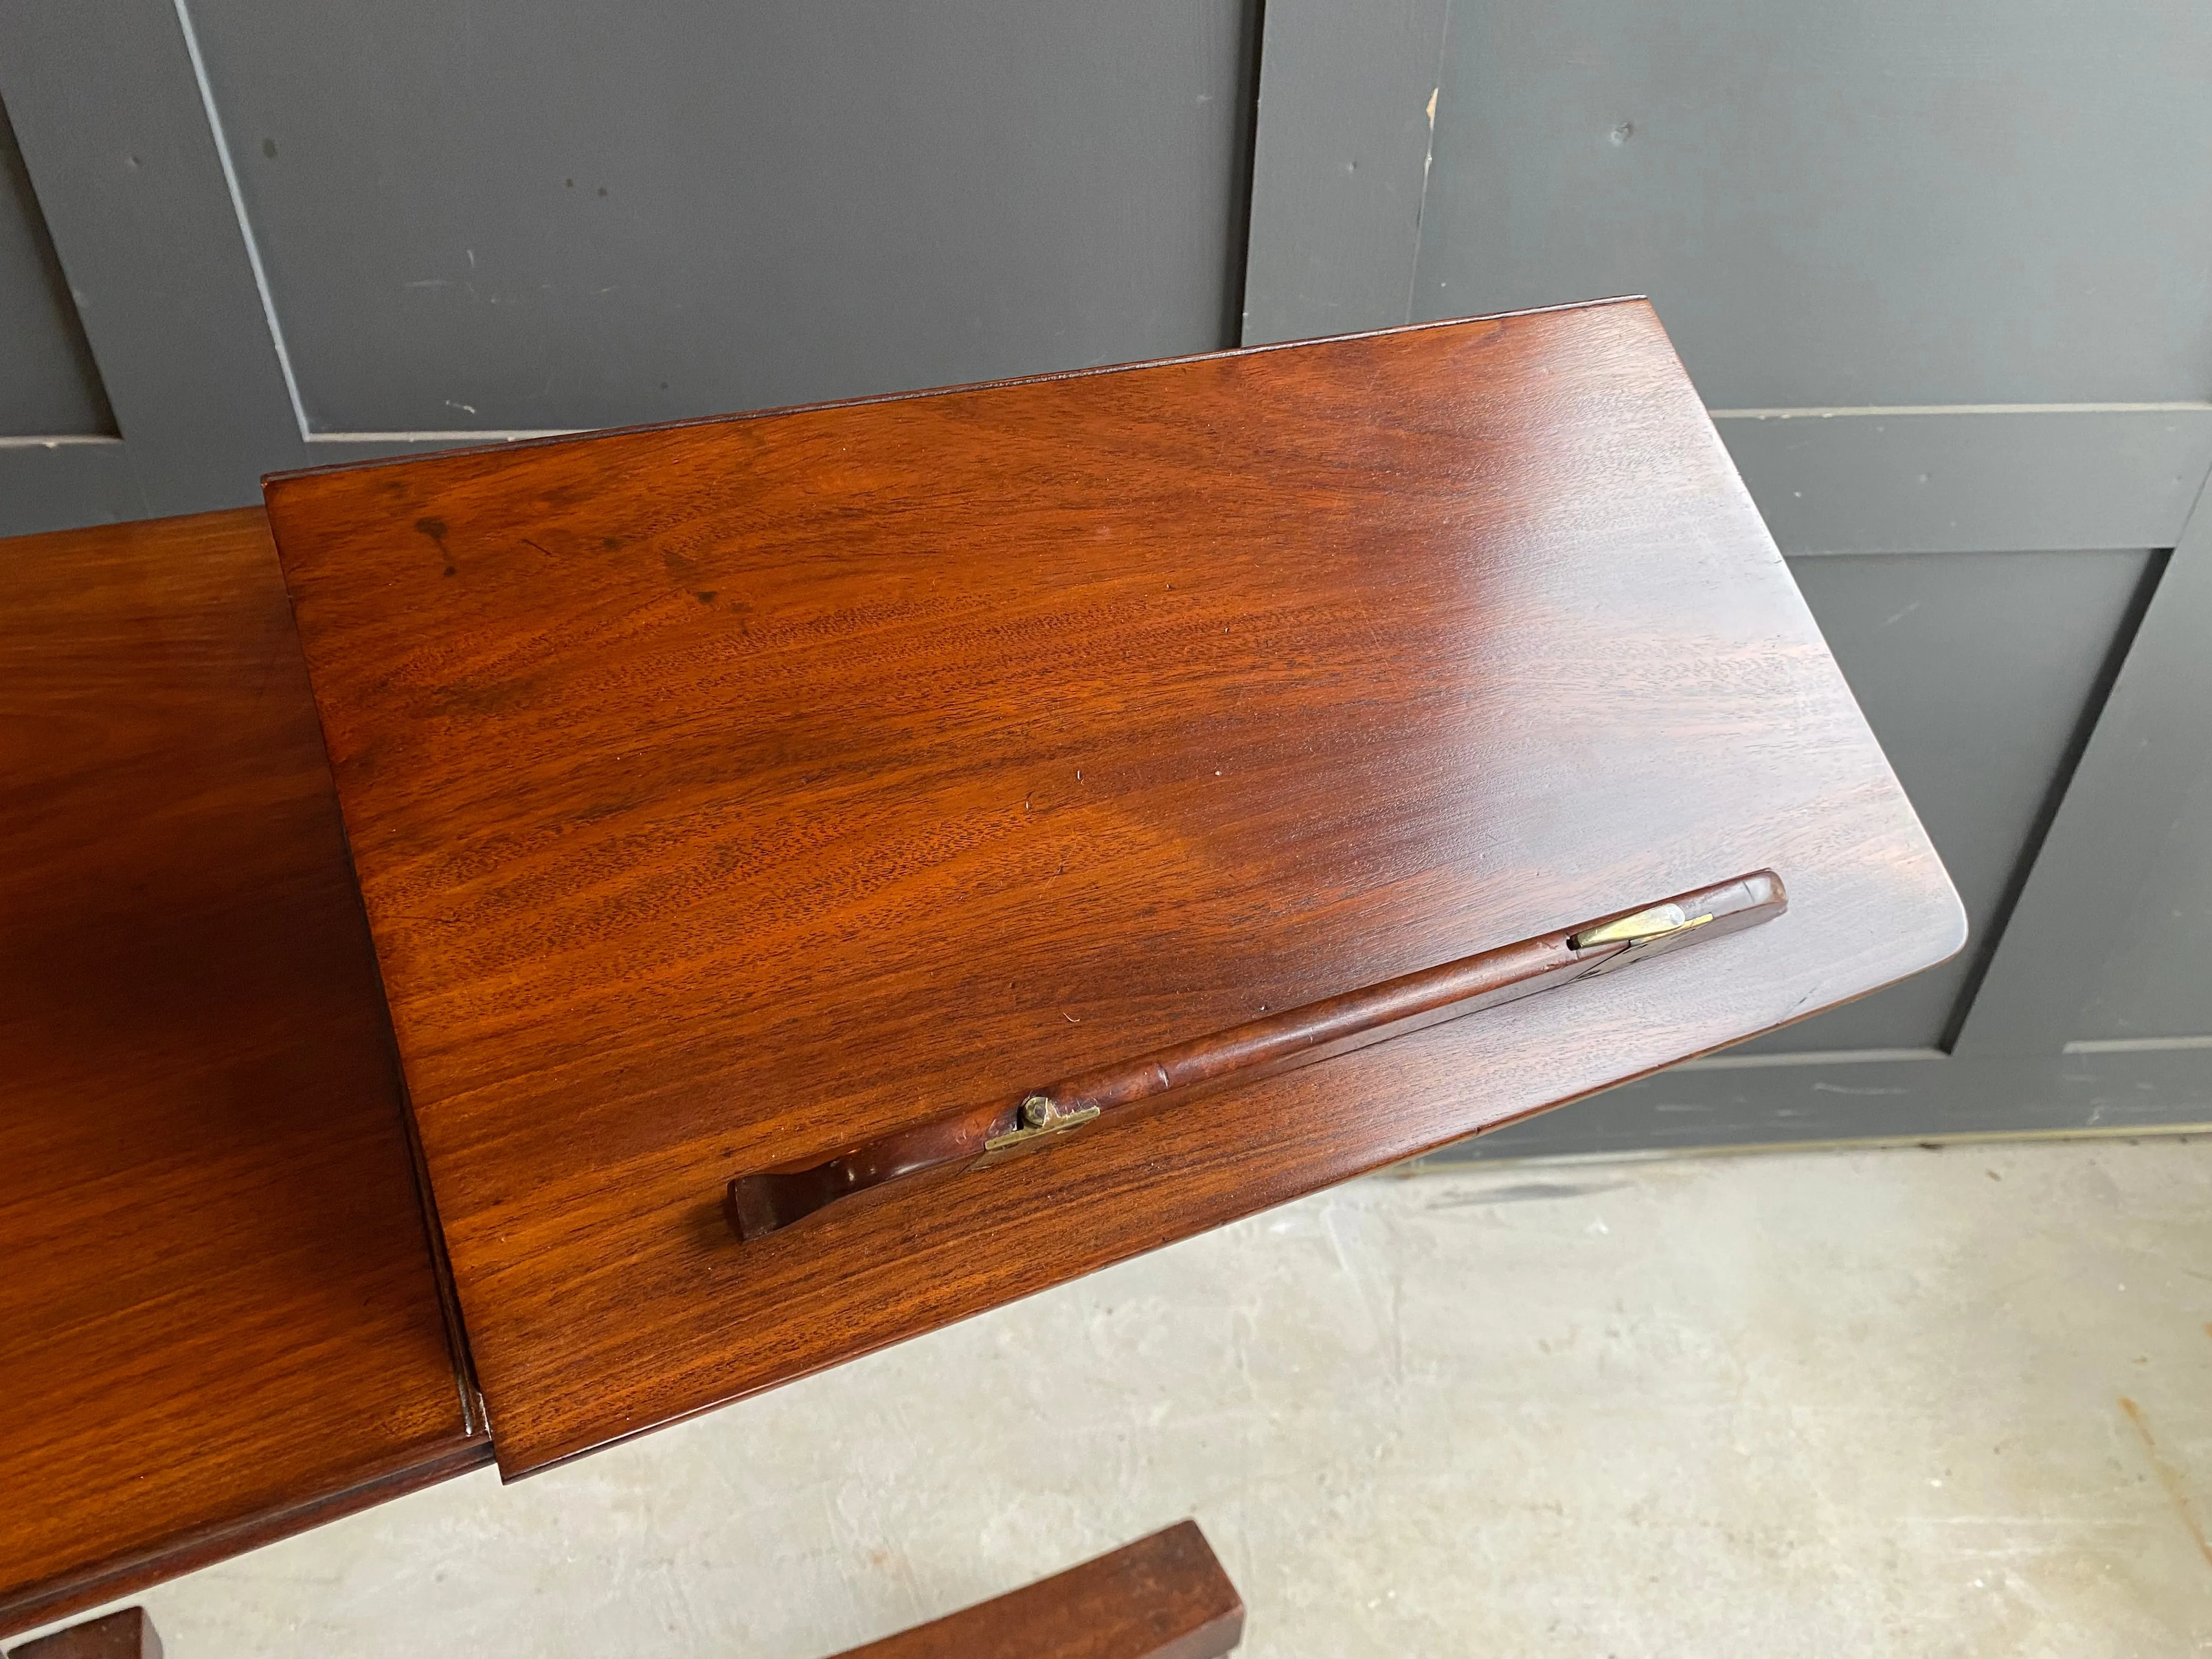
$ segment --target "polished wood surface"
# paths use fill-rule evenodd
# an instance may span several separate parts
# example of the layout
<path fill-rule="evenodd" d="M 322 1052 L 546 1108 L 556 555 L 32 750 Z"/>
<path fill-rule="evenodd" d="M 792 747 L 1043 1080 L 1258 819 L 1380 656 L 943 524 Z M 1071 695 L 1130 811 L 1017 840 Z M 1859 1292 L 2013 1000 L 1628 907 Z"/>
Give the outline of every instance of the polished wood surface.
<path fill-rule="evenodd" d="M 1625 301 L 1110 371 L 283 477 L 268 494 L 503 1468 L 529 1470 L 1856 995 L 1946 956 L 1962 941 L 1958 903 L 1649 307 Z M 1790 915 L 1694 951 L 1177 1107 L 1139 1109 L 1006 1165 L 917 1175 L 758 1241 L 734 1238 L 718 1208 L 731 1176 L 807 1164 L 981 1101 L 1563 927 L 1613 906 L 1765 867 L 1789 884 Z"/>
<path fill-rule="evenodd" d="M 8 1659 L 163 1659 L 163 1646 L 150 1619 L 141 1607 L 131 1607 L 59 1631 L 9 1650 Z"/>
<path fill-rule="evenodd" d="M 1086 1073 L 873 1140 L 819 1165 L 733 1176 L 726 1191 L 725 1209 L 738 1236 L 749 1241 L 803 1220 L 830 1203 L 966 1157 L 1012 1158 L 1042 1150 L 1046 1138 L 1078 1133 L 1097 1124 L 1106 1113 L 1176 1094 L 1179 1107 L 1225 1085 L 1251 1082 L 1341 1056 L 1364 1047 L 1723 937 L 1784 913 L 1787 894 L 1774 872 L 1758 872 L 1735 881 L 1642 905 L 1273 1014 Z"/>
<path fill-rule="evenodd" d="M 1194 1522 L 1187 1521 L 1029 1586 L 891 1637 L 848 1650 L 835 1659 L 1218 1659 L 1233 1650 L 1242 1638 L 1245 1612 L 1240 1597 Z"/>
<path fill-rule="evenodd" d="M 7 786 L 0 813 L 0 1631 L 20 1629 L 488 1457 L 468 1425 L 407 1139 L 386 1023 L 290 617 L 262 515 L 257 509 L 0 542 L 0 735 Z"/>

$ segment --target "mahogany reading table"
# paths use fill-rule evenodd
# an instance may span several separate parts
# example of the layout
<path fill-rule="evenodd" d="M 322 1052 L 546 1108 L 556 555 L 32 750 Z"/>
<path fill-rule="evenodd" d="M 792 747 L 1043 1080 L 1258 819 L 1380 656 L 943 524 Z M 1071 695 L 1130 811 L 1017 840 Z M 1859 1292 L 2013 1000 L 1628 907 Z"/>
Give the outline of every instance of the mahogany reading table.
<path fill-rule="evenodd" d="M 1948 956 L 1964 937 L 1958 902 L 1650 307 L 1629 301 L 274 477 L 266 492 L 501 1468 L 522 1474 L 1855 996 Z M 1772 911 L 1787 913 L 1638 966 L 1341 1053 L 1358 1031 L 1308 1018 L 1336 998 L 1408 1009 L 1395 985 L 1510 945 L 1566 971 L 1571 929 L 1676 897 Z M 1340 1057 L 1276 1072 L 1302 1042 Z M 759 1179 L 815 1171 L 811 1196 Z"/>
<path fill-rule="evenodd" d="M 0 1449 L 8 1614 L 77 1604 L 196 1538 L 210 1549 L 472 1462 L 485 1444 L 412 1185 L 385 1006 L 501 1468 L 522 1474 L 1858 995 L 1946 957 L 1963 941 L 1959 904 L 1649 307 L 1627 301 L 1142 366 L 276 477 L 267 497 L 375 954 L 372 964 L 258 514 L 19 541 L 8 551 L 7 694 L 27 717 L 5 823 L 9 1155 L 6 1372 L 20 1412 Z"/>

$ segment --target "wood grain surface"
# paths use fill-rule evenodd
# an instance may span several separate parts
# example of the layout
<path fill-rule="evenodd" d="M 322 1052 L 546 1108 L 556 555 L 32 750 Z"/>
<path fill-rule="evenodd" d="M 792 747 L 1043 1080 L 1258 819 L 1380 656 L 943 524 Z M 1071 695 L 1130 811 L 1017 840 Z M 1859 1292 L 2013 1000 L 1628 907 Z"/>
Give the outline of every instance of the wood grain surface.
<path fill-rule="evenodd" d="M 283 477 L 267 490 L 503 1468 L 529 1470 L 1859 994 L 1948 955 L 1964 936 L 1956 899 L 1649 307 L 1621 301 L 1108 371 Z M 732 1175 L 820 1160 L 968 1104 L 1760 867 L 1788 884 L 1788 915 L 1711 945 L 1190 1104 L 1133 1111 L 1012 1164 L 890 1182 L 787 1231 L 739 1243 L 716 1209 Z"/>
<path fill-rule="evenodd" d="M 848 1650 L 835 1659 L 1220 1659 L 1241 1641 L 1245 1615 L 1241 1598 L 1194 1521 L 1186 1521 L 1032 1584 L 893 1636 Z"/>
<path fill-rule="evenodd" d="M 488 1458 L 487 1441 L 468 1432 L 377 982 L 287 602 L 258 509 L 15 539 L 0 545 L 0 737 L 7 787 L 0 817 L 0 1630 L 19 1629 Z"/>

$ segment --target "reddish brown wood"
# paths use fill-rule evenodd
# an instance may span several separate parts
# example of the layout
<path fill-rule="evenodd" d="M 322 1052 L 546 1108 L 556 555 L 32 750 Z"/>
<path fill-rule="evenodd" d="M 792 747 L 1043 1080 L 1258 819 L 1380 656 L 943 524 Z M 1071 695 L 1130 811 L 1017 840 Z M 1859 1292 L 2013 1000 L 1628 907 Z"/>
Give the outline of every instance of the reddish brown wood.
<path fill-rule="evenodd" d="M 261 514 L 250 510 L 0 543 L 0 739 L 6 746 L 0 844 L 0 1631 L 20 1629 L 485 1459 L 489 1449 L 468 1426 L 405 1133 L 384 1013 L 288 609 Z"/>
<path fill-rule="evenodd" d="M 133 1607 L 62 1630 L 12 1649 L 8 1659 L 163 1659 L 163 1646 L 152 1622 L 143 1608 Z"/>
<path fill-rule="evenodd" d="M 1241 1641 L 1245 1608 L 1195 1522 L 1188 1520 L 1043 1580 L 910 1630 L 847 1651 L 835 1659 L 1219 1659 Z"/>
<path fill-rule="evenodd" d="M 1179 1105 L 1227 1084 L 1255 1082 L 1382 1042 L 1722 937 L 1776 917 L 1786 908 L 1785 889 L 1774 872 L 1758 872 L 1729 883 L 1620 908 L 1534 939 L 1504 945 L 1206 1035 L 873 1140 L 822 1164 L 735 1176 L 726 1186 L 725 1211 L 739 1237 L 754 1240 L 814 1214 L 829 1203 L 896 1179 L 969 1157 L 1011 1158 L 1043 1150 L 1043 1136 L 1082 1133 L 1114 1110 L 1176 1094 Z M 1582 944 L 1579 936 L 1656 905 L 1670 906 L 1682 931 L 1632 943 L 1626 938 Z"/>
<path fill-rule="evenodd" d="M 1957 902 L 1649 307 L 1626 301 L 1061 378 L 283 477 L 268 492 L 471 1333 L 510 1474 L 816 1369 L 1323 1185 L 1799 1017 L 1942 958 L 1963 938 Z M 1764 867 L 1789 881 L 1789 915 L 1665 962 L 1178 1106 L 1162 1102 L 1003 1166 L 916 1175 L 750 1243 L 732 1237 L 717 1202 L 729 1176 L 807 1164 L 966 1106 L 1572 923 L 1605 907 Z"/>

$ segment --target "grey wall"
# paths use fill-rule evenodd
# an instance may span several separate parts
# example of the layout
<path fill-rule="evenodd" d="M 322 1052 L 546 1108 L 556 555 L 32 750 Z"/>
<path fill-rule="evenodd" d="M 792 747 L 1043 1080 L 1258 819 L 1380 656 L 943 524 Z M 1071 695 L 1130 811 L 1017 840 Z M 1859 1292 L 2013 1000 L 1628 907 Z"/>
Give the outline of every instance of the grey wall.
<path fill-rule="evenodd" d="M 99 379 L 12 130 L 0 112 L 0 313 L 8 322 L 0 334 L 0 438 L 50 434 L 81 437 L 112 435 L 113 427 Z"/>
<path fill-rule="evenodd" d="M 645 7 L 614 1 L 416 0 L 366 8 L 321 0 L 276 8 L 243 0 L 192 0 L 192 13 L 311 431 L 560 428 L 633 422 L 1217 348 L 1233 335 L 1241 264 L 1252 51 L 1242 0 L 1082 5 L 1014 0 L 887 6 L 876 0 L 696 0 Z"/>
<path fill-rule="evenodd" d="M 1935 9 L 1896 0 L 1841 8 L 1771 7 L 1747 0 L 1400 1 L 1343 9 L 1313 0 L 1273 0 L 1267 19 L 1247 289 L 1248 341 L 1639 292 L 1651 295 L 1969 908 L 1975 939 L 1958 962 L 1788 1031 L 1474 1144 L 1474 1154 L 2212 1121 L 2212 959 L 2199 921 L 2212 914 L 2212 509 L 2199 508 L 2212 441 L 2212 12 L 2182 0 L 2092 8 L 1979 0 Z"/>
<path fill-rule="evenodd" d="M 252 501 L 264 470 L 502 437 L 915 387 L 1632 292 L 1650 294 L 1969 907 L 1975 939 L 1955 963 L 1788 1031 L 1476 1144 L 1477 1153 L 2212 1121 L 2212 509 L 2199 506 L 2212 449 L 2212 13 L 2190 0 L 1778 8 L 1744 0 L 787 0 L 634 8 L 598 0 L 252 7 L 240 0 L 0 0 L 0 532 Z"/>
<path fill-rule="evenodd" d="M 1259 40 L 1257 1 L 768 0 L 637 8 L 609 1 L 416 0 L 366 9 L 322 0 L 274 8 L 228 0 L 11 0 L 0 7 L 0 100 L 21 143 L 0 153 L 0 302 L 11 323 L 0 399 L 0 533 L 253 501 L 264 471 L 532 433 L 696 415 L 1218 348 L 1237 339 Z"/>
<path fill-rule="evenodd" d="M 1769 0 L 1454 0 L 1443 60 L 1432 169 L 1417 260 L 1413 313 L 1437 317 L 1632 290 L 1650 294 L 1709 404 L 1723 409 L 2202 399 L 2212 384 L 2212 319 L 2204 287 L 2212 265 L 2212 9 L 2189 3 L 2076 4 L 2074 0 L 1863 0 L 1844 6 L 1777 6 Z"/>

